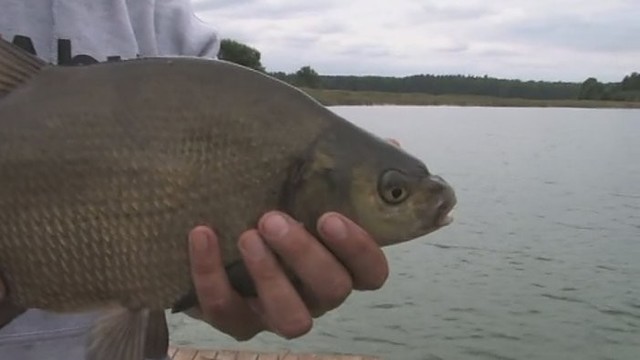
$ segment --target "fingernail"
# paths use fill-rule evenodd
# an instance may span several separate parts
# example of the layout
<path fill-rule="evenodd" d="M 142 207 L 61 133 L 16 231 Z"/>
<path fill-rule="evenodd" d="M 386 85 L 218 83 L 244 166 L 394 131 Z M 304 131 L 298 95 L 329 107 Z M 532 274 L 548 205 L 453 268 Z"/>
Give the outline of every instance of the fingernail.
<path fill-rule="evenodd" d="M 192 249 L 196 252 L 206 252 L 208 247 L 208 238 L 204 231 L 201 231 L 197 230 L 192 232 L 190 236 L 190 240 L 192 247 Z"/>
<path fill-rule="evenodd" d="M 342 219 L 335 215 L 328 215 L 323 221 L 321 225 L 321 229 L 325 236 L 330 237 L 336 240 L 343 240 L 347 238 L 347 230 L 346 225 Z"/>
<path fill-rule="evenodd" d="M 269 214 L 265 219 L 263 225 L 263 230 L 266 236 L 272 239 L 280 239 L 288 233 L 290 227 L 288 222 L 282 215 L 276 214 Z"/>
<path fill-rule="evenodd" d="M 262 258 L 266 255 L 267 251 L 266 247 L 262 239 L 258 235 L 254 235 L 249 237 L 243 241 L 241 241 L 240 246 L 241 250 L 246 256 L 254 259 L 258 259 Z"/>

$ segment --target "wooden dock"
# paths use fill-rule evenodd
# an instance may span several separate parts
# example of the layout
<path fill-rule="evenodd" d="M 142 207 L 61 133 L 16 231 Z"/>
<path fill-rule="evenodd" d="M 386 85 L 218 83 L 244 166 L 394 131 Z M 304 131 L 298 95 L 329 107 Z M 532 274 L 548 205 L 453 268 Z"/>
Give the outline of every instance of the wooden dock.
<path fill-rule="evenodd" d="M 201 349 L 186 347 L 169 347 L 169 358 L 173 360 L 382 360 L 381 358 L 363 355 L 339 354 L 332 354 L 298 353 L 298 354 L 287 351 L 277 352 L 258 352 L 231 350 L 223 350 Z"/>

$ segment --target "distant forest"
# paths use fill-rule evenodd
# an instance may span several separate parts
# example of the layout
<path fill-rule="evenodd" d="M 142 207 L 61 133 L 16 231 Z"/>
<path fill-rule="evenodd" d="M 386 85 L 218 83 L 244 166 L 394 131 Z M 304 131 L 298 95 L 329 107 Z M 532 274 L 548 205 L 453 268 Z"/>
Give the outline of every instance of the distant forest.
<path fill-rule="evenodd" d="M 596 100 L 640 101 L 640 73 L 634 72 L 626 76 L 619 82 L 603 83 L 594 78 L 588 78 L 583 83 L 567 82 L 527 81 L 495 78 L 486 76 L 450 75 L 415 75 L 403 77 L 369 76 L 346 76 L 320 75 L 310 66 L 304 66 L 294 73 L 268 72 L 261 63 L 259 51 L 242 43 L 225 38 L 222 42 L 219 57 L 266 73 L 296 86 L 319 89 L 359 91 L 373 91 L 399 93 L 423 93 L 437 95 L 472 95 L 543 100 L 583 99 Z"/>

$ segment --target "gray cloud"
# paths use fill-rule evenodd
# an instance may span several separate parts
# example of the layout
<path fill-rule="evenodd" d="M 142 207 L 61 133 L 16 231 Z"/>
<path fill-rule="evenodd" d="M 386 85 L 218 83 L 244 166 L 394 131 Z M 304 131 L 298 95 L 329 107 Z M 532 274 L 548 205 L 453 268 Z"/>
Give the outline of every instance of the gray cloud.
<path fill-rule="evenodd" d="M 492 15 L 497 13 L 495 11 L 485 5 L 475 4 L 470 4 L 466 5 L 462 4 L 448 3 L 445 4 L 433 2 L 429 2 L 421 6 L 421 11 L 415 14 L 415 18 L 419 18 L 423 21 L 427 20 L 432 21 L 453 21 L 478 20 L 483 17 Z"/>
<path fill-rule="evenodd" d="M 293 2 L 289 3 L 285 2 L 269 2 L 254 0 L 202 0 L 193 3 L 196 11 L 203 12 L 217 11 L 221 14 L 232 11 L 235 18 L 270 18 L 274 19 L 308 13 L 312 13 L 321 10 L 331 3 L 331 0 L 317 1 Z"/>
<path fill-rule="evenodd" d="M 614 14 L 609 17 L 602 17 L 595 19 L 585 19 L 567 16 L 534 19 L 527 23 L 515 24 L 503 30 L 502 38 L 551 46 L 569 48 L 584 51 L 623 52 L 640 50 L 640 11 L 630 13 Z"/>
<path fill-rule="evenodd" d="M 261 51 L 263 62 L 268 69 L 290 72 L 308 64 L 323 74 L 354 74 L 407 75 L 421 73 L 487 74 L 492 76 L 533 79 L 580 81 L 591 75 L 605 81 L 616 81 L 632 71 L 640 71 L 640 6 L 636 0 L 565 0 L 560 4 L 555 0 L 455 0 L 396 0 L 392 2 L 380 0 L 324 0 L 306 1 L 280 0 L 193 0 L 198 15 L 220 31 L 220 35 L 245 42 Z"/>
<path fill-rule="evenodd" d="M 380 46 L 376 44 L 366 44 L 356 44 L 345 47 L 335 52 L 336 55 L 347 56 L 354 59 L 370 59 L 373 57 L 388 57 L 392 56 L 392 52 L 388 49 L 384 47 Z"/>
<path fill-rule="evenodd" d="M 254 3 L 258 0 L 197 0 L 192 2 L 194 11 L 199 12 L 203 12 L 215 10 L 219 10 L 228 7 L 236 7 Z"/>

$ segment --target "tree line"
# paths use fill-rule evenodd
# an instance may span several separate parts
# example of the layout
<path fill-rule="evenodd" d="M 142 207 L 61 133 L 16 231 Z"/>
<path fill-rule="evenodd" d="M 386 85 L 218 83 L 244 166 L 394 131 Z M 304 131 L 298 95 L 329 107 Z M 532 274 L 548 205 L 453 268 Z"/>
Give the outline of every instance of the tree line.
<path fill-rule="evenodd" d="M 376 76 L 344 76 L 320 75 L 309 65 L 302 67 L 294 73 L 274 72 L 267 72 L 261 62 L 261 55 L 257 49 L 230 39 L 223 39 L 219 57 L 269 74 L 288 83 L 300 87 L 356 91 L 372 91 L 402 93 L 424 93 L 436 95 L 450 94 L 457 95 L 474 95 L 507 98 L 518 98 L 544 100 L 577 99 L 633 101 L 640 101 L 640 74 L 635 72 L 624 77 L 621 82 L 603 83 L 594 78 L 589 78 L 582 83 L 574 82 L 527 81 L 508 79 L 502 79 L 486 76 L 454 75 L 433 75 L 425 74 L 402 77 Z"/>
<path fill-rule="evenodd" d="M 579 99 L 603 100 L 626 101 L 640 101 L 640 73 L 634 72 L 632 74 L 625 76 L 620 83 L 601 83 L 594 77 L 589 78 L 582 83 L 578 96 Z"/>

